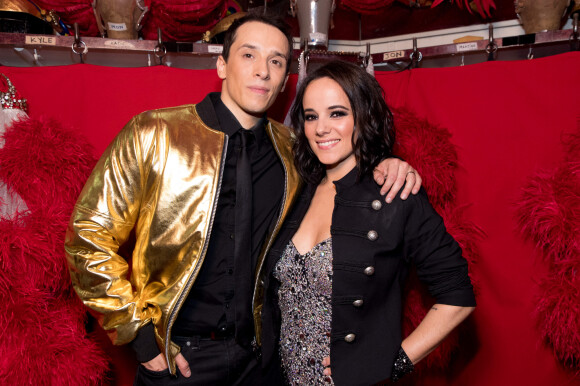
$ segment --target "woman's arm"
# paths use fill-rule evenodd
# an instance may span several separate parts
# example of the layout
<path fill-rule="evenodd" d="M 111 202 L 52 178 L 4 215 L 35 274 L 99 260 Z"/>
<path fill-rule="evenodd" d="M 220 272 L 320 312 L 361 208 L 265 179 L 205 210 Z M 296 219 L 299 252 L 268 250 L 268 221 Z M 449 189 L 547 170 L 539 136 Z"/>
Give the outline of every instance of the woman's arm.
<path fill-rule="evenodd" d="M 456 327 L 473 311 L 475 307 L 464 307 L 439 304 L 435 304 L 425 316 L 425 317 L 417 327 L 402 343 L 402 347 L 405 352 L 414 365 L 424 358 L 438 346 L 452 330 Z"/>
<path fill-rule="evenodd" d="M 405 245 L 405 253 L 416 265 L 418 277 L 427 287 L 431 295 L 435 298 L 437 303 L 430 309 L 421 322 L 409 336 L 403 340 L 401 345 L 402 349 L 395 361 L 391 377 L 394 381 L 411 370 L 412 366 L 406 366 L 410 360 L 413 365 L 424 358 L 438 346 L 452 330 L 458 326 L 473 310 L 475 306 L 475 299 L 471 282 L 468 273 L 467 261 L 463 258 L 460 246 L 446 230 L 443 221 L 430 204 L 425 194 L 420 193 L 404 203 L 406 218 L 404 235 Z"/>
<path fill-rule="evenodd" d="M 473 312 L 476 307 L 464 307 L 439 304 L 435 304 L 417 327 L 402 343 L 402 347 L 409 358 L 414 365 L 424 358 L 430 353 L 444 340 L 446 336 Z M 330 357 L 324 357 L 322 364 L 327 368 L 323 371 L 325 375 L 331 375 L 330 362 Z"/>

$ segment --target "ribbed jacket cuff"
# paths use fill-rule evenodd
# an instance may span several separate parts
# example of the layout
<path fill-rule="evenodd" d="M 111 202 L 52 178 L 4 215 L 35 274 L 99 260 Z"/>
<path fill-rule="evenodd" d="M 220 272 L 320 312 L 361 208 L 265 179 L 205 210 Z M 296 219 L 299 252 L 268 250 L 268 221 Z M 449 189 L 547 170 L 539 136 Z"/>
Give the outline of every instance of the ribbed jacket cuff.
<path fill-rule="evenodd" d="M 138 332 L 136 337 L 130 344 L 136 355 L 136 358 L 139 363 L 147 362 L 151 360 L 161 353 L 161 352 L 156 343 L 153 323 L 149 323 L 141 328 Z"/>

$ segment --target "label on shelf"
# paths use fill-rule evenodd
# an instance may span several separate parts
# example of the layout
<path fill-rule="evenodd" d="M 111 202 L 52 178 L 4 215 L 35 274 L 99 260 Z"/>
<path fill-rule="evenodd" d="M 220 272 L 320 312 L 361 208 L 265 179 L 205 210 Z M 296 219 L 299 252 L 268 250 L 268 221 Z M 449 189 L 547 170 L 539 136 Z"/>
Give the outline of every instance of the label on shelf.
<path fill-rule="evenodd" d="M 221 54 L 223 51 L 223 46 L 221 45 L 208 45 L 208 52 L 210 53 L 214 53 Z"/>
<path fill-rule="evenodd" d="M 116 23 L 108 22 L 108 30 L 113 31 L 126 31 L 127 29 L 127 27 L 125 23 Z"/>
<path fill-rule="evenodd" d="M 128 48 L 133 49 L 135 46 L 131 43 L 127 41 L 121 40 L 105 40 L 104 45 L 108 47 L 117 48 Z"/>
<path fill-rule="evenodd" d="M 461 43 L 456 45 L 456 48 L 457 52 L 461 52 L 477 50 L 478 49 L 478 45 L 477 42 L 471 42 L 467 43 Z"/>
<path fill-rule="evenodd" d="M 405 52 L 404 50 L 401 50 L 397 51 L 385 52 L 383 55 L 383 61 L 391 60 L 393 59 L 404 58 L 405 56 Z"/>
<path fill-rule="evenodd" d="M 25 38 L 25 44 L 48 45 L 56 45 L 56 37 L 45 36 L 37 35 L 26 35 Z"/>

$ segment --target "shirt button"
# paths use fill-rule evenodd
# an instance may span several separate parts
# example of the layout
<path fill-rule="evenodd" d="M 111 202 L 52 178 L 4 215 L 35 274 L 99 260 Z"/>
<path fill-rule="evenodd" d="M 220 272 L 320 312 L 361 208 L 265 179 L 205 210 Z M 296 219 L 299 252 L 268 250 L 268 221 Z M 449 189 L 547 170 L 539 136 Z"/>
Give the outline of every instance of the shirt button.
<path fill-rule="evenodd" d="M 372 230 L 370 230 L 367 234 L 367 238 L 371 241 L 375 241 L 378 237 L 378 233 L 376 231 Z"/>
<path fill-rule="evenodd" d="M 234 234 L 232 233 L 229 235 L 230 239 L 234 239 Z"/>
<path fill-rule="evenodd" d="M 351 334 L 353 333 L 346 335 L 344 339 L 347 343 L 352 343 L 355 339 L 356 338 L 355 334 Z"/>
<path fill-rule="evenodd" d="M 357 307 L 361 307 L 363 304 L 364 303 L 362 299 L 358 299 L 353 302 L 353 306 Z"/>
<path fill-rule="evenodd" d="M 375 268 L 373 266 L 369 266 L 364 269 L 364 274 L 368 276 L 372 276 L 375 272 Z"/>
<path fill-rule="evenodd" d="M 226 330 L 226 326 L 223 326 L 219 328 L 220 332 L 224 333 Z"/>
<path fill-rule="evenodd" d="M 229 303 L 225 303 L 225 308 L 228 309 L 229 309 L 230 305 Z"/>
<path fill-rule="evenodd" d="M 371 204 L 372 208 L 377 211 L 381 209 L 382 208 L 382 204 L 380 200 L 373 200 Z"/>
<path fill-rule="evenodd" d="M 229 275 L 233 275 L 234 270 L 232 268 L 228 268 L 230 269 L 227 269 L 227 274 Z"/>

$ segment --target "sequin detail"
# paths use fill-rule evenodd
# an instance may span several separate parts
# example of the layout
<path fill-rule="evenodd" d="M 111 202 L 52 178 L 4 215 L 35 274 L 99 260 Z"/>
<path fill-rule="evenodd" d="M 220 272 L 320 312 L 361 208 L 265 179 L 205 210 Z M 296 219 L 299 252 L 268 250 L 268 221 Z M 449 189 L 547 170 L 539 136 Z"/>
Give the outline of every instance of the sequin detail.
<path fill-rule="evenodd" d="M 332 241 L 330 237 L 315 246 L 303 256 L 299 253 L 294 244 L 290 241 L 275 268 L 274 275 L 281 283 L 278 294 L 281 317 L 280 353 L 282 365 L 288 384 L 293 385 L 334 385 L 332 378 L 323 374 L 324 368 L 321 361 L 330 354 L 331 308 L 330 304 L 332 291 Z"/>

